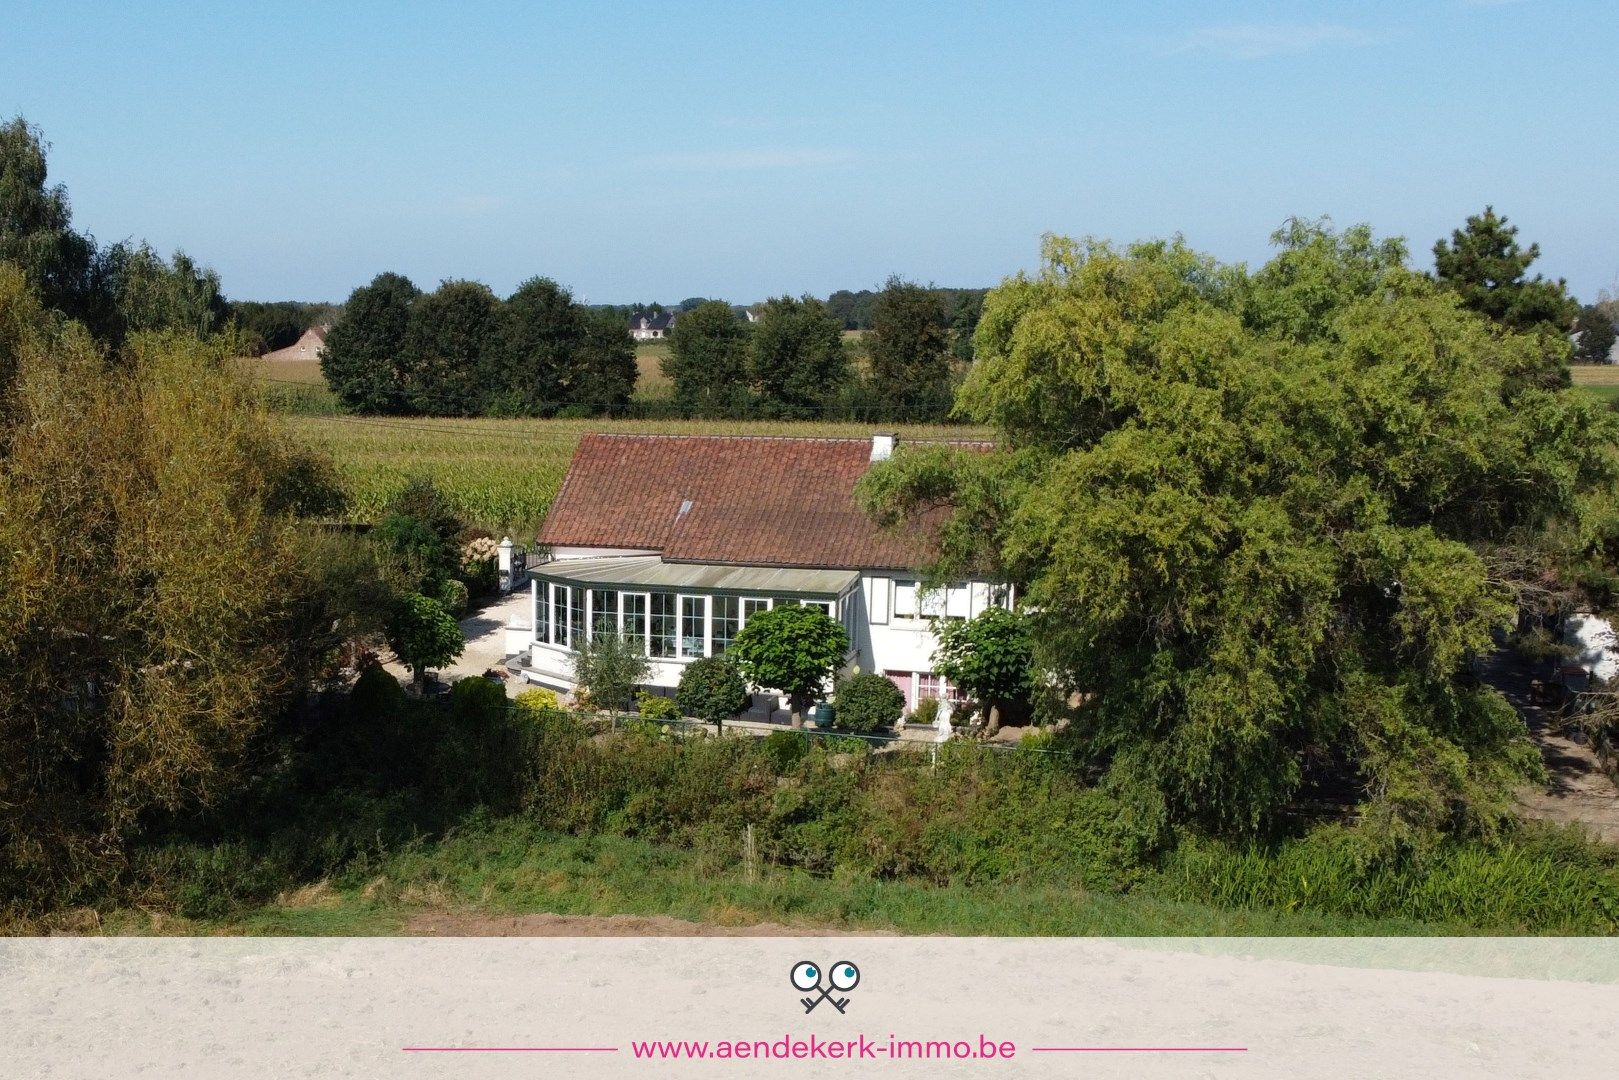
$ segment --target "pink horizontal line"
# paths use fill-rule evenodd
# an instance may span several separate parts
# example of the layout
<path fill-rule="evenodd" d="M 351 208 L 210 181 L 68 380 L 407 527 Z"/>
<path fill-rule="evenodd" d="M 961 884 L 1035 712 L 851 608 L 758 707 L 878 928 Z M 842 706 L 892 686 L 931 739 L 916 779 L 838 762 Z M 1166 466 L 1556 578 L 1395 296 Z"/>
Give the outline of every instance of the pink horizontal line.
<path fill-rule="evenodd" d="M 1032 1047 L 1031 1050 L 1038 1052 L 1248 1052 L 1248 1047 L 1191 1047 L 1185 1046 L 1163 1047 L 1109 1046 L 1093 1046 L 1091 1047 Z"/>
<path fill-rule="evenodd" d="M 403 1052 L 559 1052 L 618 1052 L 618 1047 L 497 1047 L 402 1047 Z"/>

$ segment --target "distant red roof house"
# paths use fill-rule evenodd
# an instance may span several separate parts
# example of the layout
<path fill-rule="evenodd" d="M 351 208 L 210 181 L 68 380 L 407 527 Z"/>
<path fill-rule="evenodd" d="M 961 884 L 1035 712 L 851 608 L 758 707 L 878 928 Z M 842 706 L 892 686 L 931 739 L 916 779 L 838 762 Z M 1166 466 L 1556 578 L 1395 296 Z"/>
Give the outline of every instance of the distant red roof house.
<path fill-rule="evenodd" d="M 855 485 L 877 458 L 885 457 L 894 444 L 891 435 L 873 439 L 591 434 L 582 439 L 538 539 L 553 548 L 599 548 L 660 553 L 666 561 L 760 566 L 853 569 L 913 569 L 926 560 L 927 548 L 920 536 L 885 532 L 854 502 Z"/>

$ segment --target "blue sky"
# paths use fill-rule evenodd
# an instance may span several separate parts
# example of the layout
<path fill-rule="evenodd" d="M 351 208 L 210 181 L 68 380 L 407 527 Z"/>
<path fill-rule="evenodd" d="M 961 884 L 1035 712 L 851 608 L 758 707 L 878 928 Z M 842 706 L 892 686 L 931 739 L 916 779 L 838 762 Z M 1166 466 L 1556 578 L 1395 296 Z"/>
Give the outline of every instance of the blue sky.
<path fill-rule="evenodd" d="M 216 268 L 236 299 L 339 299 L 381 270 L 400 270 L 428 288 L 444 277 L 477 277 L 503 293 L 531 274 L 554 276 L 593 303 L 718 295 L 742 303 L 777 294 L 875 286 L 891 272 L 942 285 L 990 284 L 1035 262 L 1043 231 L 1128 240 L 1176 233 L 1225 260 L 1263 261 L 1269 233 L 1290 214 L 1328 215 L 1408 237 L 1423 266 L 1433 241 L 1490 201 L 1543 247 L 1542 269 L 1587 299 L 1619 278 L 1619 123 L 1615 120 L 1619 14 L 1610 0 L 1362 0 L 1358 2 L 906 3 L 264 3 L 255 5 L 6 3 L 0 23 L 0 114 L 21 112 L 52 141 L 52 177 L 69 185 L 78 224 L 104 240 L 143 237 L 165 251 L 180 247 Z"/>

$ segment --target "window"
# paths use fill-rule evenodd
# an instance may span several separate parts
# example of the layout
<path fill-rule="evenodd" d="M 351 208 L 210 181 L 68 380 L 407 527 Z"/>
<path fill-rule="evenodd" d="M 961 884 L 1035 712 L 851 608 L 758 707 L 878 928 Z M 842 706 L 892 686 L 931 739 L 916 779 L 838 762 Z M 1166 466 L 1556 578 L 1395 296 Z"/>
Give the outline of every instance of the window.
<path fill-rule="evenodd" d="M 670 593 L 651 593 L 650 598 L 650 655 L 654 657 L 672 657 L 676 655 L 676 597 Z"/>
<path fill-rule="evenodd" d="M 613 590 L 591 589 L 591 636 L 593 640 L 598 636 L 619 634 L 618 609 L 619 594 Z"/>
<path fill-rule="evenodd" d="M 544 642 L 549 640 L 550 607 L 550 587 L 548 583 L 535 581 L 532 587 L 535 607 L 533 627 L 535 642 Z"/>
<path fill-rule="evenodd" d="M 726 651 L 735 638 L 740 628 L 741 601 L 737 597 L 717 596 L 712 599 L 713 610 L 711 654 L 718 655 Z"/>
<path fill-rule="evenodd" d="M 798 606 L 800 602 L 796 599 L 780 597 L 777 597 L 772 600 L 773 607 Z"/>
<path fill-rule="evenodd" d="M 823 615 L 831 616 L 832 606 L 831 602 L 815 601 L 804 601 L 802 606 L 820 611 Z"/>
<path fill-rule="evenodd" d="M 697 596 L 681 596 L 680 601 L 681 622 L 680 653 L 682 657 L 692 658 L 704 656 L 707 635 L 706 630 L 706 619 L 707 597 Z"/>
<path fill-rule="evenodd" d="M 919 591 L 919 604 L 920 614 L 923 618 L 930 619 L 942 617 L 946 614 L 946 591 L 942 589 Z"/>
<path fill-rule="evenodd" d="M 917 582 L 913 581 L 895 580 L 894 585 L 894 591 L 893 614 L 896 619 L 914 619 L 918 616 L 917 595 L 918 589 Z"/>
<path fill-rule="evenodd" d="M 885 577 L 865 578 L 865 590 L 870 623 L 876 625 L 887 624 L 889 617 L 891 580 Z"/>
<path fill-rule="evenodd" d="M 942 698 L 943 681 L 938 675 L 930 673 L 919 673 L 916 677 L 918 702 L 928 698 L 938 699 Z"/>
<path fill-rule="evenodd" d="M 621 598 L 623 611 L 623 636 L 633 651 L 642 655 L 647 654 L 647 595 L 639 593 L 624 593 Z"/>
<path fill-rule="evenodd" d="M 569 586 L 553 584 L 549 586 L 552 594 L 550 634 L 549 639 L 552 643 L 566 647 L 568 643 L 567 622 L 567 609 L 569 601 Z"/>
<path fill-rule="evenodd" d="M 967 619 L 970 614 L 970 587 L 964 586 L 950 586 L 945 595 L 945 617 Z"/>
<path fill-rule="evenodd" d="M 745 598 L 742 602 L 742 616 L 744 627 L 747 620 L 754 615 L 769 609 L 770 600 L 762 598 Z"/>
<path fill-rule="evenodd" d="M 585 640 L 585 590 L 577 586 L 568 587 L 568 642 L 570 648 L 577 650 Z"/>

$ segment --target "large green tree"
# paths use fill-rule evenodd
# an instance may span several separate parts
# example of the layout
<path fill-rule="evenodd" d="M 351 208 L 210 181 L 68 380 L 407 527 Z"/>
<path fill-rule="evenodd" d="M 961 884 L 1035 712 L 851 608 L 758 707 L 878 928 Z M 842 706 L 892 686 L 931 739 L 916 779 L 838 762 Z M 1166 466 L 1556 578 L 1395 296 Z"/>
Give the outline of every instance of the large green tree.
<path fill-rule="evenodd" d="M 569 374 L 584 334 L 583 312 L 568 291 L 549 278 L 536 277 L 523 282 L 504 304 L 500 315 L 497 348 L 501 369 L 498 377 L 503 387 L 500 403 L 502 410 L 528 415 L 544 415 L 555 410 L 565 397 Z"/>
<path fill-rule="evenodd" d="M 946 620 L 939 630 L 934 670 L 984 707 L 986 735 L 994 736 L 1008 708 L 1027 703 L 1034 690 L 1034 657 L 1028 622 L 1019 614 L 1002 607 L 990 607 L 971 620 Z"/>
<path fill-rule="evenodd" d="M 402 346 L 405 387 L 413 412 L 436 416 L 467 416 L 480 414 L 489 397 L 501 385 L 502 369 L 497 336 L 500 302 L 488 288 L 477 281 L 451 280 L 412 303 Z"/>
<path fill-rule="evenodd" d="M 842 342 L 842 328 L 821 302 L 811 297 L 794 298 L 786 296 L 771 299 L 761 306 L 752 333 L 749 354 L 749 378 L 761 407 L 770 414 L 782 418 L 804 418 L 819 415 L 847 382 L 850 374 L 848 358 Z"/>
<path fill-rule="evenodd" d="M 951 369 L 945 315 L 936 291 L 891 276 L 873 304 L 871 327 L 862 339 L 870 358 L 869 384 L 872 403 L 897 418 L 916 420 L 942 418 L 951 406 Z"/>
<path fill-rule="evenodd" d="M 1579 311 L 1578 303 L 1568 295 L 1564 280 L 1551 281 L 1538 274 L 1529 278 L 1528 269 L 1541 255 L 1538 243 L 1524 249 L 1517 241 L 1518 229 L 1487 205 L 1483 213 L 1469 216 L 1463 228 L 1454 230 L 1449 241 L 1441 239 L 1434 246 L 1435 271 L 1440 282 L 1458 294 L 1466 306 L 1513 331 L 1527 331 L 1544 325 L 1562 334 L 1568 334 Z"/>
<path fill-rule="evenodd" d="M 1582 307 L 1576 326 L 1579 335 L 1574 358 L 1576 362 L 1591 364 L 1604 364 L 1610 362 L 1609 358 L 1617 336 L 1615 322 L 1607 309 L 1598 303 Z"/>
<path fill-rule="evenodd" d="M 817 609 L 795 605 L 780 605 L 751 617 L 726 654 L 736 661 L 742 674 L 756 687 L 779 690 L 789 698 L 793 727 L 802 727 L 804 709 L 821 693 L 846 658 L 850 644 L 844 627 Z"/>
<path fill-rule="evenodd" d="M 1584 497 L 1614 482 L 1614 420 L 1601 407 L 1567 392 L 1526 386 L 1507 401 L 1502 386 L 1542 342 L 1487 323 L 1398 259 L 1400 247 L 1372 241 L 1370 231 L 1296 222 L 1275 237 L 1283 250 L 1257 274 L 1222 265 L 1175 242 L 1128 247 L 1049 238 L 1039 274 L 1011 278 L 988 297 L 958 409 L 999 433 L 994 452 L 913 447 L 867 475 L 861 495 L 885 522 L 916 521 L 943 502 L 956 508 L 934 531 L 942 553 L 935 576 L 991 571 L 1020 585 L 1039 664 L 1061 689 L 1085 695 L 1072 720 L 1080 757 L 1182 819 L 1242 832 L 1275 824 L 1309 780 L 1329 777 L 1356 786 L 1363 820 L 1390 841 L 1454 827 L 1488 829 L 1509 812 L 1511 788 L 1539 766 L 1515 710 L 1469 670 L 1515 612 L 1499 552 L 1546 541 L 1550 522 L 1568 522 L 1579 545 Z"/>
<path fill-rule="evenodd" d="M 386 271 L 350 294 L 341 317 L 329 333 L 319 360 L 327 382 L 347 409 L 363 414 L 404 414 L 413 411 L 404 365 L 404 342 L 412 308 L 422 294 L 407 277 Z"/>
<path fill-rule="evenodd" d="M 18 116 L 0 125 L 0 259 L 18 266 L 46 306 L 78 318 L 86 315 L 89 304 L 95 253 L 94 241 L 72 230 L 70 206 L 65 186 L 48 184 L 46 145 L 40 132 Z"/>
<path fill-rule="evenodd" d="M 748 380 L 749 325 L 737 316 L 729 304 L 717 300 L 704 302 L 679 317 L 671 331 L 669 349 L 660 362 L 662 371 L 672 384 L 674 401 L 686 412 L 701 417 L 719 417 L 739 414 L 744 411 L 750 395 Z"/>
<path fill-rule="evenodd" d="M 582 310 L 580 338 L 565 377 L 563 390 L 565 402 L 577 409 L 587 409 L 593 413 L 611 415 L 621 411 L 629 402 L 634 392 L 638 371 L 636 364 L 634 343 L 623 320 L 606 313 Z"/>

